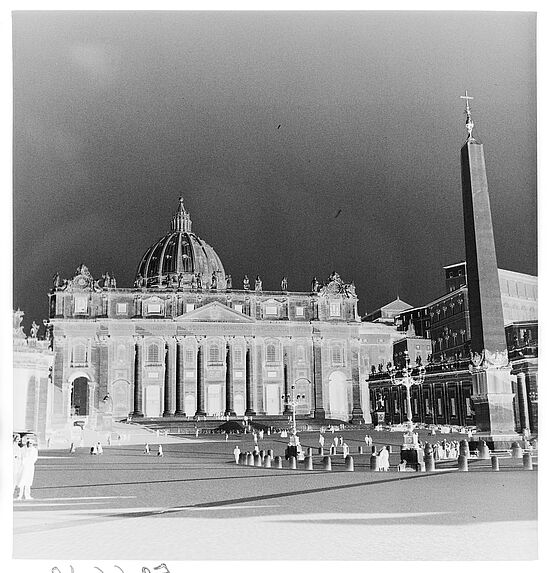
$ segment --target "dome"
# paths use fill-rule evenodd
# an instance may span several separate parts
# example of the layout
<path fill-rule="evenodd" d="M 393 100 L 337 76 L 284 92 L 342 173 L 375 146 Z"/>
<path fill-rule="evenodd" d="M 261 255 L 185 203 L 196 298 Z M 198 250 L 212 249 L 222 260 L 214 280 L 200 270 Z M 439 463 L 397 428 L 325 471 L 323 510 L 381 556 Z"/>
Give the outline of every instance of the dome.
<path fill-rule="evenodd" d="M 219 257 L 212 247 L 191 231 L 191 220 L 189 214 L 183 206 L 183 199 L 180 197 L 178 210 L 171 222 L 171 230 L 148 249 L 142 258 L 136 274 L 135 286 L 154 287 L 162 288 L 168 286 L 215 288 L 224 289 L 226 285 L 225 271 Z"/>

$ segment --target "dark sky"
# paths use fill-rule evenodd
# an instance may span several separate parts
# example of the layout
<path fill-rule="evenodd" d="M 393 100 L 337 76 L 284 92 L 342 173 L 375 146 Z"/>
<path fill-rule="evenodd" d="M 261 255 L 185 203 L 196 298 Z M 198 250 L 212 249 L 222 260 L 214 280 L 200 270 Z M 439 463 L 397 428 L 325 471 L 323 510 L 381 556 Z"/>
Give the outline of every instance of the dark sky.
<path fill-rule="evenodd" d="M 534 13 L 466 12 L 14 12 L 14 306 L 26 311 L 26 324 L 47 316 L 47 294 L 55 271 L 69 279 L 82 261 L 96 277 L 112 271 L 120 286 L 131 286 L 142 253 L 167 231 L 181 195 L 193 221 L 193 230 L 214 247 L 237 285 L 244 273 L 263 276 L 264 289 L 278 289 L 282 275 L 288 275 L 289 290 L 307 290 L 314 275 L 323 280 L 335 269 L 345 281 L 355 280 L 362 314 L 399 297 L 416 306 L 444 293 L 443 266 L 464 259 L 459 153 L 466 136 L 461 96 L 466 88 L 473 97 L 474 136 L 484 144 L 499 267 L 536 275 L 536 144 L 535 19 Z"/>

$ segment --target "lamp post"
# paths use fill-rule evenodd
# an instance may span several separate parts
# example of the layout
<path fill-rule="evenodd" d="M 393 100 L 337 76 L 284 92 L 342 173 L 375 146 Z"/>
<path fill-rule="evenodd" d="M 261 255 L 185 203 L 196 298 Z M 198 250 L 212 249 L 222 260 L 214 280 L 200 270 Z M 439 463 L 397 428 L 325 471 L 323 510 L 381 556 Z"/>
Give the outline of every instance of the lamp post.
<path fill-rule="evenodd" d="M 295 394 L 297 381 L 303 380 L 311 384 L 311 382 L 306 378 L 298 378 L 291 386 L 291 394 L 282 394 L 283 405 L 292 407 L 292 423 L 291 434 L 287 450 L 287 456 L 292 455 L 298 458 L 302 451 L 302 450 L 297 433 L 296 420 L 296 406 L 301 403 L 305 402 L 306 398 L 306 394 Z M 292 450 L 288 449 L 290 448 L 295 448 Z"/>
<path fill-rule="evenodd" d="M 407 350 L 405 350 L 405 367 L 397 369 L 393 366 L 388 365 L 387 370 L 392 384 L 397 386 L 401 385 L 405 386 L 406 392 L 406 412 L 407 420 L 406 425 L 407 431 L 404 437 L 404 445 L 410 449 L 415 449 L 418 447 L 416 435 L 413 432 L 413 427 L 410 389 L 414 385 L 420 384 L 424 381 L 426 369 L 422 364 L 420 357 L 417 360 L 416 367 L 411 366 L 410 361 L 410 357 Z M 415 369 L 417 371 L 416 376 L 413 373 Z M 398 373 L 401 376 L 397 377 Z"/>

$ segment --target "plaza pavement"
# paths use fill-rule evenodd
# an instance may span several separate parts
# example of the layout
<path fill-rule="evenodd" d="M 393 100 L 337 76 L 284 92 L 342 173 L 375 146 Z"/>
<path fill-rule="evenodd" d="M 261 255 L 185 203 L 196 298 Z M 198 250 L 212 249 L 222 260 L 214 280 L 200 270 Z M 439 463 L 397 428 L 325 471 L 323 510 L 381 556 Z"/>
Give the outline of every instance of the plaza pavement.
<path fill-rule="evenodd" d="M 254 560 L 521 560 L 537 558 L 537 471 L 523 471 L 521 460 L 501 459 L 501 472 L 491 472 L 490 461 L 471 461 L 469 473 L 456 471 L 456 462 L 441 463 L 436 473 L 394 472 L 368 472 L 368 455 L 357 455 L 357 445 L 363 445 L 364 432 L 338 432 L 344 436 L 354 457 L 356 472 L 344 472 L 342 456 L 333 457 L 333 472 L 322 472 L 318 455 L 314 471 L 264 468 L 234 465 L 232 450 L 237 442 L 243 451 L 254 448 L 250 434 L 226 441 L 216 435 L 164 444 L 164 458 L 157 457 L 154 442 L 148 457 L 140 445 L 106 446 L 102 456 L 90 456 L 86 447 L 71 455 L 65 450 L 43 450 L 37 463 L 32 501 L 14 501 L 14 557 L 29 559 L 61 559 Z M 261 449 L 273 448 L 275 455 L 283 455 L 286 440 L 272 435 L 259 443 Z M 376 445 L 401 442 L 400 434 L 371 432 Z M 300 434 L 303 445 L 317 448 L 318 432 Z M 397 463 L 397 454 L 392 456 L 392 466 Z"/>

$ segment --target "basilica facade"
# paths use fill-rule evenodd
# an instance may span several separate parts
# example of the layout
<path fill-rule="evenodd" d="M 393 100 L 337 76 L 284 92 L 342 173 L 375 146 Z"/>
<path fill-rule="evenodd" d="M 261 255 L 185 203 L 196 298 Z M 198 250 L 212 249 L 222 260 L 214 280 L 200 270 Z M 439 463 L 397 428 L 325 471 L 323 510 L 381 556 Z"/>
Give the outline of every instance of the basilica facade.
<path fill-rule="evenodd" d="M 401 336 L 392 325 L 361 322 L 357 309 L 358 300 L 353 283 L 345 283 L 335 271 L 326 281 L 312 280 L 309 292 L 291 292 L 284 277 L 278 291 L 265 291 L 260 277 L 244 278 L 236 286 L 213 248 L 192 232 L 192 221 L 181 200 L 167 232 L 146 251 L 138 265 L 133 287 L 121 289 L 108 274 L 96 280 L 86 266 L 81 264 L 72 278 L 62 280 L 57 274 L 51 291 L 47 332 L 53 351 L 53 392 L 50 416 L 53 429 L 61 429 L 81 420 L 97 429 L 107 428 L 112 419 L 149 418 L 257 417 L 287 415 L 289 406 L 282 397 L 294 396 L 297 414 L 323 419 L 329 418 L 360 423 L 372 421 L 368 382 L 372 367 L 392 361 L 392 343 Z"/>

